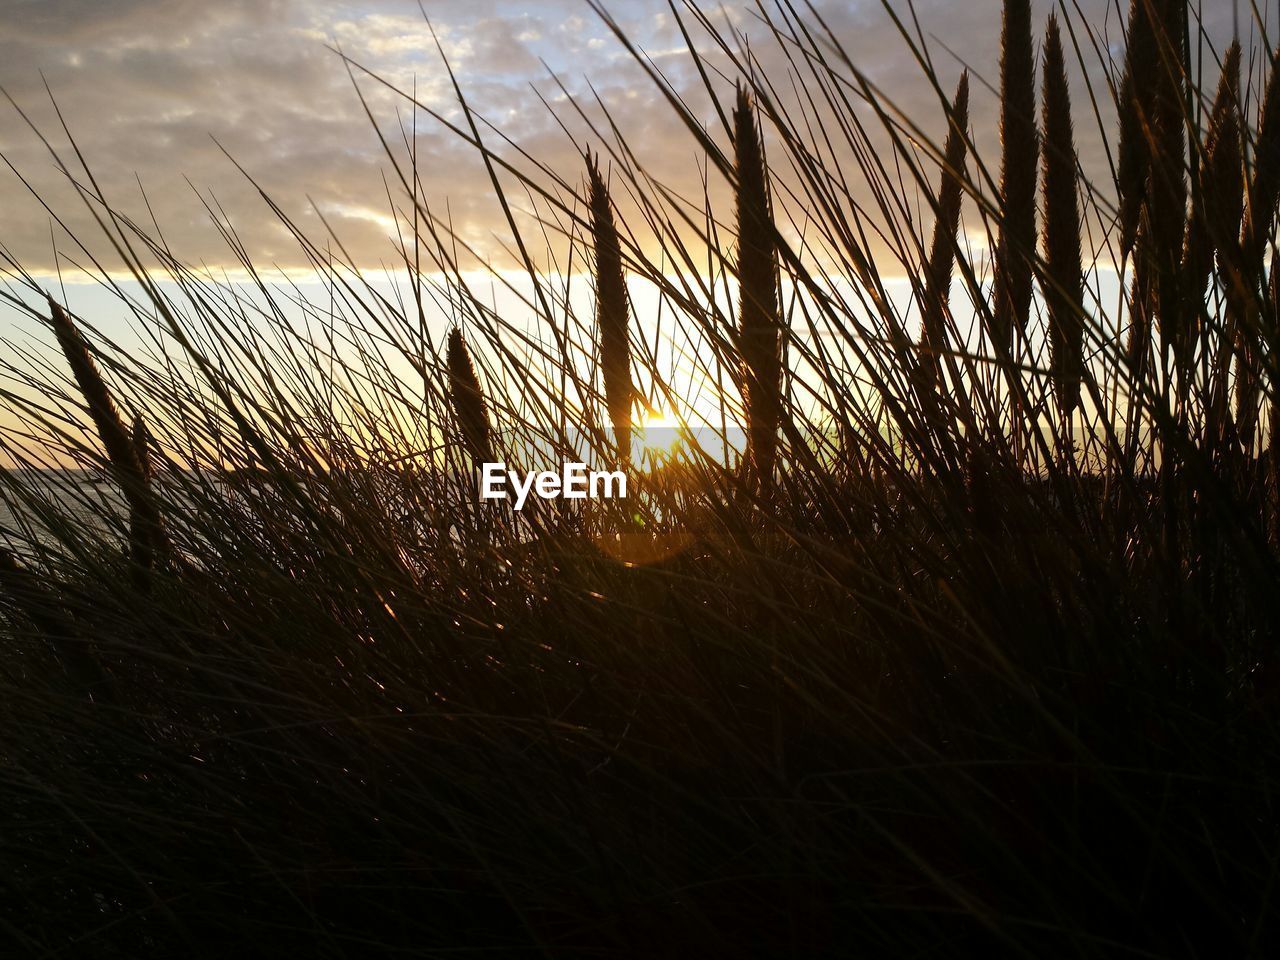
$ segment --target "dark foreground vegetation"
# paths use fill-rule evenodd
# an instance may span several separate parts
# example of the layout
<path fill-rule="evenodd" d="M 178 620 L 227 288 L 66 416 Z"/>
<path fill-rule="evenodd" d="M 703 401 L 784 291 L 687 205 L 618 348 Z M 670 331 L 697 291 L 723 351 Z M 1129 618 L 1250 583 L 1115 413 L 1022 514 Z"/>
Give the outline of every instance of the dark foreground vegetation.
<path fill-rule="evenodd" d="M 71 150 L 67 169 L 138 285 L 118 288 L 152 346 L 130 356 L 10 260 L 7 303 L 57 336 L 58 362 L 11 347 L 3 360 L 9 549 L 0 558 L 0 936 L 12 956 L 468 956 L 1273 956 L 1277 946 L 1280 634 L 1274 417 L 1280 339 L 1273 253 L 1280 182 L 1280 84 L 1268 43 L 1214 50 L 1182 2 L 1134 0 L 1113 83 L 1073 88 L 1065 66 L 1106 49 L 1079 17 L 1033 20 L 1027 1 L 1007 0 L 995 94 L 929 58 L 902 7 L 902 46 L 939 90 L 936 117 L 902 116 L 815 17 L 782 0 L 756 10 L 750 52 L 770 48 L 801 82 L 761 71 L 740 38 L 682 7 L 715 108 L 697 115 L 670 101 L 735 208 L 710 211 L 655 184 L 597 103 L 584 173 L 565 180 L 510 148 L 466 108 L 454 127 L 491 169 L 495 188 L 534 206 L 542 229 L 511 224 L 532 328 L 498 317 L 453 259 L 466 247 L 420 192 L 411 157 L 386 141 L 412 295 L 388 296 L 318 239 L 297 238 L 328 290 L 321 304 L 270 277 L 237 289 L 184 265 L 155 237 L 115 213 Z M 718 384 L 714 410 L 693 428 L 746 442 L 634 467 L 627 501 L 478 504 L 462 480 L 479 461 L 639 463 L 636 416 L 648 405 L 685 417 L 688 378 Z M 533 255 L 554 241 L 590 265 L 593 309 L 581 316 L 563 274 Z M 976 156 L 968 125 L 970 98 L 1001 96 L 1001 155 Z M 1077 168 L 1075 134 L 1098 125 L 1115 175 L 1100 184 Z M 109 479 L 114 502 L 86 484 L 52 495 L 38 467 L 56 460 Z M 632 310 L 627 292 L 649 284 L 668 318 L 658 334 Z M 462 319 L 443 339 L 431 335 L 436 314 Z M 913 285 L 905 302 L 884 279 L 905 272 Z M 656 342 L 679 346 L 682 382 Z"/>

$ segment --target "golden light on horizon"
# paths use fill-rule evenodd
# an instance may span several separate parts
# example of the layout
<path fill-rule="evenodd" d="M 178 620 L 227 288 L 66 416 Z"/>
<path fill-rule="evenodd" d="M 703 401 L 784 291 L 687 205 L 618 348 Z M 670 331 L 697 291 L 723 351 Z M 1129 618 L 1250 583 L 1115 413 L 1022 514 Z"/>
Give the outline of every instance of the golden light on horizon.
<path fill-rule="evenodd" d="M 656 465 L 669 460 L 678 452 L 684 442 L 684 425 L 677 417 L 665 414 L 661 411 L 649 411 L 633 427 L 634 456 L 639 465 Z"/>

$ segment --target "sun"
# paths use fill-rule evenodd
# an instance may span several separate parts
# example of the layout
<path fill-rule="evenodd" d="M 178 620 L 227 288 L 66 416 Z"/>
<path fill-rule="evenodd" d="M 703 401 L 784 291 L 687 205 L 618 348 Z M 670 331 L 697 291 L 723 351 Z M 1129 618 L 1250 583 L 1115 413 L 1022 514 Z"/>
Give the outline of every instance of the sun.
<path fill-rule="evenodd" d="M 648 413 L 638 420 L 633 430 L 636 455 L 638 463 L 642 465 L 655 465 L 670 460 L 679 450 L 684 439 L 684 426 L 678 418 L 664 414 L 660 410 Z"/>

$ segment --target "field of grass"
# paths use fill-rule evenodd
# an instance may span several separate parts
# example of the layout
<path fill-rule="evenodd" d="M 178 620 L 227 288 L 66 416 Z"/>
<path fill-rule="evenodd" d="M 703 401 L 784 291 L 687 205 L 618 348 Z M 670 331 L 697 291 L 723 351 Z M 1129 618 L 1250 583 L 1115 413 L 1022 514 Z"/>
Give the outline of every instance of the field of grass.
<path fill-rule="evenodd" d="M 125 351 L 1 248 L 6 306 L 55 336 L 61 353 L 0 352 L 3 531 L 0 583 L 0 954 L 16 956 L 468 956 L 1267 957 L 1280 947 L 1280 500 L 1278 493 L 1280 74 L 1259 13 L 1257 49 L 1213 49 L 1183 0 L 1133 0 L 1116 60 L 1069 2 L 1042 21 L 1027 0 L 1005 0 L 1000 64 L 984 64 L 992 89 L 928 56 L 905 3 L 883 6 L 939 98 L 936 117 L 904 116 L 809 9 L 778 0 L 755 8 L 750 42 L 689 5 L 672 11 L 716 60 L 691 53 L 716 109 L 701 117 L 649 69 L 707 166 L 707 197 L 677 196 L 643 169 L 627 140 L 626 118 L 566 99 L 592 129 L 580 170 L 548 170 L 469 110 L 438 118 L 483 159 L 512 232 L 503 239 L 523 273 L 492 272 L 537 320 L 532 327 L 504 319 L 462 266 L 470 242 L 421 190 L 409 144 L 384 143 L 407 284 L 391 292 L 342 258 L 340 238 L 296 236 L 326 292 L 317 299 L 243 258 L 246 284 L 219 281 L 98 195 L 91 157 L 55 152 L 103 228 L 76 256 L 134 316 L 149 348 Z M 579 460 L 627 471 L 626 500 L 478 502 L 471 473 L 492 459 L 535 470 Z M 970 97 L 1000 98 L 1000 150 L 980 156 L 969 124 Z M 1087 179 L 1076 160 L 1078 133 L 1097 125 L 1112 177 Z M 686 441 L 665 452 L 644 446 L 652 410 Z M 1069 66 L 1102 58 L 1113 83 L 1076 87 Z M 755 55 L 768 43 L 793 75 L 763 74 Z M 88 470 L 55 490 L 45 467 Z M 633 292 L 643 286 L 660 317 L 638 315 Z M 349 63 L 360 90 L 380 82 Z M 209 211 L 237 253 L 234 227 Z"/>

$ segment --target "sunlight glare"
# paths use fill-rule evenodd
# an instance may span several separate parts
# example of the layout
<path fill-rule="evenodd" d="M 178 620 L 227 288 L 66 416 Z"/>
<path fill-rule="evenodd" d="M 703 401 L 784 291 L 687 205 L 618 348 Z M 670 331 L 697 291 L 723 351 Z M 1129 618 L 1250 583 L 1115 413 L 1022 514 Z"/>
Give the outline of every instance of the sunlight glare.
<path fill-rule="evenodd" d="M 641 418 L 633 429 L 634 441 L 638 462 L 643 465 L 655 465 L 670 460 L 679 450 L 683 441 L 683 425 L 678 418 L 664 414 L 660 411 L 653 411 Z"/>

